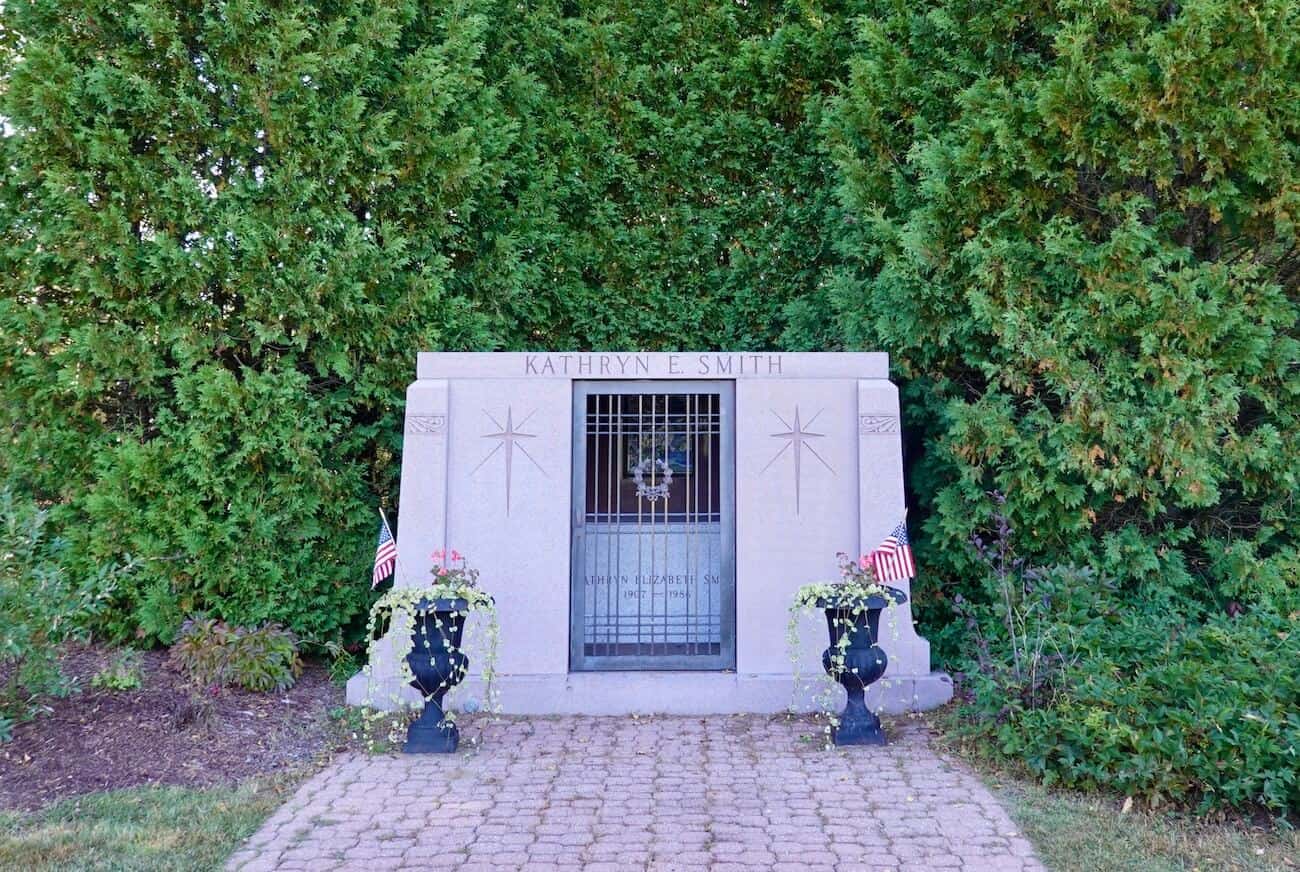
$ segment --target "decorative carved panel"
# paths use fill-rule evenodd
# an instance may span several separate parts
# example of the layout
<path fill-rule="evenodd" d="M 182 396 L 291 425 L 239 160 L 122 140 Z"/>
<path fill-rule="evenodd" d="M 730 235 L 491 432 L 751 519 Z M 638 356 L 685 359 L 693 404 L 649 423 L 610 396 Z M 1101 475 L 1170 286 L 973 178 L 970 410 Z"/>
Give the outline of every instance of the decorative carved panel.
<path fill-rule="evenodd" d="M 429 415 L 412 415 L 407 417 L 405 431 L 406 435 L 440 435 L 445 433 L 447 424 L 447 414 L 431 414 Z"/>
<path fill-rule="evenodd" d="M 898 417 L 893 415 L 871 414 L 859 415 L 859 434 L 864 435 L 873 435 L 896 434 L 900 432 Z"/>

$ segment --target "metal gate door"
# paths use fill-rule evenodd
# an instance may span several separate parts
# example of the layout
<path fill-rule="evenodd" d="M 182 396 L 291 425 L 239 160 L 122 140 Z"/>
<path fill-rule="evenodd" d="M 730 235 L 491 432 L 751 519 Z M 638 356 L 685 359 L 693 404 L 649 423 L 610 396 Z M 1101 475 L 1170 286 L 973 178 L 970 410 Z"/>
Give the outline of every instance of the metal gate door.
<path fill-rule="evenodd" d="M 711 381 L 574 383 L 573 550 L 571 592 L 571 668 L 575 670 L 638 669 L 735 669 L 734 506 L 734 383 Z"/>

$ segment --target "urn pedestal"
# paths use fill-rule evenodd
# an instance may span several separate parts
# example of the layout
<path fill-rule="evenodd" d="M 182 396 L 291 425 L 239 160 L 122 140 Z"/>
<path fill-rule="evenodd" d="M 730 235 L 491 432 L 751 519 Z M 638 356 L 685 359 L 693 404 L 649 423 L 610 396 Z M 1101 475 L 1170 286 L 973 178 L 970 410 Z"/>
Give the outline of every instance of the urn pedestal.
<path fill-rule="evenodd" d="M 458 748 L 459 732 L 454 723 L 446 719 L 443 698 L 450 689 L 460 683 L 467 673 L 468 659 L 461 649 L 468 604 L 464 599 L 421 600 L 417 607 L 412 635 L 413 648 L 406 658 L 414 679 L 409 683 L 425 697 L 425 705 L 421 714 L 409 727 L 406 741 L 402 750 L 406 753 L 452 753 Z"/>
<path fill-rule="evenodd" d="M 886 595 L 872 595 L 864 600 L 844 601 L 823 601 L 817 604 L 825 611 L 831 645 L 823 652 L 822 663 L 827 673 L 846 689 L 847 703 L 837 725 L 832 728 L 832 741 L 836 746 L 859 745 L 884 745 L 887 741 L 878 716 L 866 707 L 865 690 L 885 673 L 888 662 L 886 653 L 878 646 L 880 614 L 888 605 L 905 603 L 908 597 L 901 590 L 889 587 Z M 837 654 L 843 650 L 843 663 L 837 662 Z"/>

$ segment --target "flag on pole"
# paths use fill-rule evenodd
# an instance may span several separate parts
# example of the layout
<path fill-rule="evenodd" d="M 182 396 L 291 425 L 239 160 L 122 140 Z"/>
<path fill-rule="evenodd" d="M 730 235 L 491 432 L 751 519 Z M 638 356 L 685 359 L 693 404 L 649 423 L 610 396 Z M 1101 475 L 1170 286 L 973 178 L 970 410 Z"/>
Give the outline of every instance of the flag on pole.
<path fill-rule="evenodd" d="M 904 518 L 871 554 L 870 559 L 878 581 L 882 583 L 912 577 L 916 574 L 914 560 L 906 529 L 906 522 Z"/>
<path fill-rule="evenodd" d="M 397 549 L 395 541 L 388 524 L 386 517 L 381 509 L 381 525 L 378 536 L 372 575 L 372 589 L 391 574 L 395 568 L 397 556 Z"/>

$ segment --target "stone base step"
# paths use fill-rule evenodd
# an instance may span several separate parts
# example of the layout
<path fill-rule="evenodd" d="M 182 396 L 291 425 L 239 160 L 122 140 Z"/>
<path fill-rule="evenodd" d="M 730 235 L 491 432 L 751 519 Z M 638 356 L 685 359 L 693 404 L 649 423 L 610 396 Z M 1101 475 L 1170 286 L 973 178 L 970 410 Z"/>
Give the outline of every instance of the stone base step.
<path fill-rule="evenodd" d="M 496 678 L 503 713 L 525 715 L 583 715 L 776 713 L 789 710 L 794 701 L 794 681 L 789 674 L 776 675 L 711 672 L 652 672 L 630 671 L 578 673 L 551 675 L 506 675 Z M 946 704 L 953 696 L 952 679 L 942 671 L 916 675 L 887 676 L 867 689 L 867 706 L 881 715 L 933 709 Z M 370 680 L 359 672 L 347 684 L 347 703 L 387 710 L 404 703 L 419 703 L 415 690 Z M 447 696 L 449 706 L 456 709 L 475 708 L 483 703 L 482 683 L 472 678 Z M 801 694 L 796 709 L 814 709 L 815 690 Z M 843 705 L 843 691 L 837 685 L 834 689 L 836 707 Z"/>

